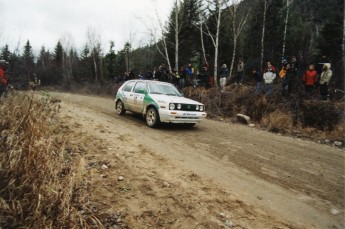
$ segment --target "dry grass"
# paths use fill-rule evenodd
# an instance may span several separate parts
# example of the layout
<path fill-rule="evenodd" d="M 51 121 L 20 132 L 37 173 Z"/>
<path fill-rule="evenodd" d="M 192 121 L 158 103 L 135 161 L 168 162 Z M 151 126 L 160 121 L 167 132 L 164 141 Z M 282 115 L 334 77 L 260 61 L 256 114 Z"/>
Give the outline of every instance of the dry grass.
<path fill-rule="evenodd" d="M 274 132 L 287 133 L 291 133 L 293 126 L 292 120 L 291 117 L 291 113 L 281 112 L 283 111 L 277 110 L 262 118 L 260 123 L 262 127 L 266 128 L 268 130 Z"/>
<path fill-rule="evenodd" d="M 78 165 L 79 158 L 75 151 L 75 146 L 71 144 L 67 138 L 69 130 L 67 126 L 62 126 L 56 116 L 59 105 L 46 98 L 41 99 L 31 96 L 19 94 L 0 101 L 0 131 L 1 135 L 0 156 L 0 228 L 50 228 L 101 227 L 101 223 L 92 214 L 84 215 L 78 213 L 83 204 L 80 200 L 85 200 L 77 190 L 81 181 L 78 174 L 79 170 Z"/>

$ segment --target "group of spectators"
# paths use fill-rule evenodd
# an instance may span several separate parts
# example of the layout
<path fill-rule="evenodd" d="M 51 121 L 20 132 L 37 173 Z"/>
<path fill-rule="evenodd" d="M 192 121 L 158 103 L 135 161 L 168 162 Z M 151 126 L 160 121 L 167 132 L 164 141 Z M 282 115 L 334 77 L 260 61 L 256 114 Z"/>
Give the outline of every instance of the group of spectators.
<path fill-rule="evenodd" d="M 283 59 L 281 68 L 279 73 L 269 60 L 261 73 L 260 69 L 256 67 L 252 69 L 252 74 L 256 82 L 256 88 L 255 93 L 257 94 L 266 93 L 266 95 L 271 95 L 273 90 L 273 83 L 279 74 L 279 76 L 277 81 L 281 83 L 282 91 L 285 94 L 291 94 L 292 92 L 297 90 L 297 84 L 301 81 L 303 82 L 305 89 L 305 93 L 309 96 L 311 96 L 315 89 L 319 88 L 320 95 L 320 99 L 326 100 L 328 96 L 328 85 L 332 75 L 331 64 L 324 55 L 322 59 L 318 64 L 316 69 L 315 64 L 310 64 L 307 70 L 303 74 L 302 78 L 298 77 L 299 66 L 295 56 L 292 56 L 289 61 L 285 59 Z"/>
<path fill-rule="evenodd" d="M 188 85 L 196 86 L 196 79 L 202 75 L 207 76 L 209 75 L 209 65 L 206 61 L 202 67 L 200 72 L 194 68 L 192 64 L 189 64 L 185 66 L 180 67 L 178 71 L 174 68 L 170 71 L 168 67 L 163 63 L 157 68 L 149 69 L 146 74 L 140 73 L 137 78 L 142 79 L 151 80 L 155 80 L 172 83 L 179 88 L 183 88 Z M 130 74 L 125 74 L 124 80 L 134 79 L 134 73 Z M 204 79 L 205 82 L 209 79 Z M 119 82 L 115 80 L 116 84 Z"/>
<path fill-rule="evenodd" d="M 258 94 L 264 93 L 270 96 L 273 92 L 273 85 L 277 82 L 281 84 L 281 89 L 283 94 L 293 94 L 298 88 L 298 84 L 302 82 L 305 88 L 305 92 L 309 97 L 314 93 L 315 89 L 318 89 L 320 93 L 320 98 L 324 100 L 328 98 L 328 85 L 332 75 L 331 65 L 329 60 L 324 55 L 316 67 L 314 64 L 310 64 L 307 70 L 304 72 L 302 77 L 300 77 L 299 66 L 296 56 L 293 56 L 288 59 L 284 58 L 281 63 L 281 67 L 278 69 L 273 65 L 271 61 L 267 61 L 263 69 L 258 67 L 254 67 L 251 72 L 253 77 L 256 82 L 256 86 L 255 93 Z M 164 81 L 172 83 L 180 88 L 190 85 L 195 86 L 196 76 L 203 75 L 207 76 L 208 85 L 212 85 L 210 74 L 210 66 L 206 61 L 200 71 L 195 71 L 195 68 L 190 64 L 184 66 L 177 70 L 175 69 L 170 70 L 163 62 L 158 68 L 154 68 L 150 70 L 145 74 L 140 73 L 138 78 L 143 79 Z M 220 69 L 219 74 L 219 81 L 222 91 L 224 91 L 229 75 L 230 74 L 226 64 L 223 64 Z M 243 83 L 244 73 L 244 62 L 242 58 L 240 58 L 237 64 L 237 70 L 234 79 L 235 85 Z M 135 78 L 132 71 L 125 79 L 131 79 Z"/>

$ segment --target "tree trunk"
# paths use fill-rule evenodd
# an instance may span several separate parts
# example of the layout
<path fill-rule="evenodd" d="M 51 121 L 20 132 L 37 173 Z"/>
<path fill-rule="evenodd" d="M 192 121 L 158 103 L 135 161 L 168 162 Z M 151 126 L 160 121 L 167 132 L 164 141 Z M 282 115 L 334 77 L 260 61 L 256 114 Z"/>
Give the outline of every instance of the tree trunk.
<path fill-rule="evenodd" d="M 264 4 L 263 21 L 262 29 L 261 46 L 261 56 L 260 65 L 262 69 L 263 66 L 264 50 L 265 33 L 266 27 L 266 20 L 267 6 L 268 8 L 267 0 L 264 0 Z"/>
<path fill-rule="evenodd" d="M 215 51 L 214 68 L 214 84 L 217 89 L 218 87 L 217 77 L 218 73 L 218 57 L 219 35 L 220 31 L 221 15 L 222 10 L 221 7 L 220 0 L 217 0 L 218 6 L 218 10 L 217 27 L 216 37 L 215 46 Z"/>
<path fill-rule="evenodd" d="M 289 0 L 286 0 L 286 14 L 284 26 L 283 42 L 282 52 L 282 56 L 283 58 L 285 57 L 286 41 L 287 29 L 289 17 Z"/>
<path fill-rule="evenodd" d="M 342 49 L 343 53 L 343 73 L 342 73 L 344 77 L 345 71 L 345 0 L 344 1 L 344 7 L 343 5 L 344 10 L 343 15 L 344 13 L 343 17 L 344 15 L 343 22 L 343 42 L 342 47 L 343 51 Z"/>
<path fill-rule="evenodd" d="M 169 71 L 172 72 L 172 69 L 169 56 L 168 53 L 167 45 L 166 43 L 166 39 L 164 36 L 163 41 L 164 39 L 164 46 L 163 44 L 164 48 L 165 54 L 168 66 Z"/>
<path fill-rule="evenodd" d="M 203 57 L 205 63 L 207 62 L 205 49 L 203 35 L 203 21 L 201 21 L 200 25 L 200 29 L 201 43 L 202 47 Z"/>
<path fill-rule="evenodd" d="M 235 34 L 233 44 L 233 48 L 232 59 L 229 73 L 228 80 L 230 80 L 233 70 L 234 66 L 236 53 L 237 43 L 237 37 Z"/>
<path fill-rule="evenodd" d="M 179 69 L 179 51 L 179 22 L 178 18 L 179 16 L 179 12 L 178 1 L 176 0 L 175 3 L 176 4 L 175 7 L 176 7 L 175 10 L 175 69 L 178 73 Z"/>
<path fill-rule="evenodd" d="M 99 59 L 99 64 L 100 78 L 101 82 L 104 78 L 103 73 L 103 62 L 101 56 Z"/>
<path fill-rule="evenodd" d="M 95 52 L 94 50 L 93 57 L 93 61 L 94 69 L 94 73 L 95 81 L 98 81 L 98 76 L 97 63 L 95 53 Z"/>
<path fill-rule="evenodd" d="M 129 76 L 129 61 L 128 54 L 129 56 L 128 52 L 130 51 L 126 50 L 125 53 L 125 65 L 127 76 Z"/>

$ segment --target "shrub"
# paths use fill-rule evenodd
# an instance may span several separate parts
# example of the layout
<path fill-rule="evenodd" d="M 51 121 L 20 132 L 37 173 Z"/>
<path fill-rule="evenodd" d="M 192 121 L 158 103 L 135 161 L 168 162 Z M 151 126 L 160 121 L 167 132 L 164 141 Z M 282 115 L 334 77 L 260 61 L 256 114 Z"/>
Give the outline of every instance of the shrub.
<path fill-rule="evenodd" d="M 300 121 L 303 127 L 312 127 L 316 128 L 320 130 L 332 131 L 338 124 L 342 122 L 343 114 L 343 110 L 340 109 L 332 103 L 328 101 L 321 101 L 316 100 L 312 101 L 305 101 L 301 104 L 300 109 Z"/>
<path fill-rule="evenodd" d="M 75 189 L 79 181 L 74 174 L 77 169 L 76 159 L 68 153 L 73 147 L 66 138 L 68 127 L 63 127 L 56 120 L 56 114 L 59 107 L 48 99 L 39 99 L 32 96 L 22 95 L 16 95 L 0 101 L 0 131 L 1 135 L 0 140 L 0 228 L 62 228 L 87 227 L 91 222 L 95 225 L 100 225 L 99 221 L 92 216 L 85 218 L 78 213 L 76 200 L 77 196 Z"/>

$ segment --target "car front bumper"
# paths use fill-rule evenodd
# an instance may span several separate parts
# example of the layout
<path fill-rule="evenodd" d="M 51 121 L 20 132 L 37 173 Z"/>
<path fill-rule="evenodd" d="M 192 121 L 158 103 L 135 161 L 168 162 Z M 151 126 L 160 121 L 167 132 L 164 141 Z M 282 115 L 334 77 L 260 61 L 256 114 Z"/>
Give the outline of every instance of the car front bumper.
<path fill-rule="evenodd" d="M 198 123 L 205 119 L 207 115 L 205 112 L 195 112 L 189 111 L 169 110 L 161 110 L 160 108 L 159 113 L 160 117 L 160 121 L 166 123 Z"/>

